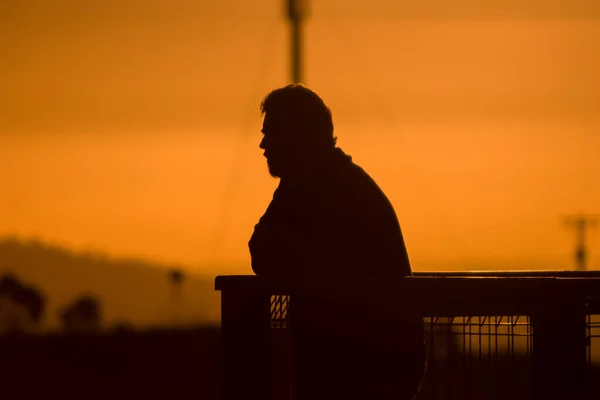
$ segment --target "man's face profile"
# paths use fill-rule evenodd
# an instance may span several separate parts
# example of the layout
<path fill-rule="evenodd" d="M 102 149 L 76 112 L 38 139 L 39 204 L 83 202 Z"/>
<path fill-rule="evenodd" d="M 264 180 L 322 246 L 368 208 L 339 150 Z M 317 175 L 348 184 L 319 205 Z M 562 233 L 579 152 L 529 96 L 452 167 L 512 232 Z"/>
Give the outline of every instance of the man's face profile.
<path fill-rule="evenodd" d="M 274 117 L 271 113 L 266 113 L 264 118 L 262 131 L 263 137 L 259 147 L 264 150 L 264 155 L 266 158 L 270 174 L 274 177 L 282 177 L 289 168 L 292 154 L 293 146 L 290 133 L 286 127 L 283 119 Z"/>

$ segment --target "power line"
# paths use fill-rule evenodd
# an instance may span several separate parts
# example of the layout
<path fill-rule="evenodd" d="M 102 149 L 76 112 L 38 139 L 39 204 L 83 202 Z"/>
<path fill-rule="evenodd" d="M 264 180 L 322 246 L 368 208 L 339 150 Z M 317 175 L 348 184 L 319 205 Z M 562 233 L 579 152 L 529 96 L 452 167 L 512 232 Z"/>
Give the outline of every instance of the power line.
<path fill-rule="evenodd" d="M 212 253 L 210 259 L 211 264 L 215 262 L 226 236 L 229 221 L 235 195 L 239 186 L 244 164 L 244 146 L 251 121 L 256 113 L 250 111 L 256 109 L 260 86 L 268 76 L 274 42 L 277 36 L 275 31 L 277 26 L 273 20 L 270 30 L 269 28 L 261 65 L 247 106 L 237 148 L 234 152 L 233 166 L 226 185 L 225 192 L 213 239 Z M 302 79 L 302 24 L 308 13 L 307 0 L 287 0 L 287 12 L 291 25 L 291 78 L 294 83 L 299 83 Z"/>
<path fill-rule="evenodd" d="M 272 58 L 275 41 L 277 37 L 276 33 L 278 28 L 276 20 L 272 20 L 270 25 L 266 30 L 265 43 L 260 55 L 258 57 L 262 62 L 259 66 L 257 75 L 250 91 L 250 95 L 243 114 L 237 145 L 232 151 L 233 157 L 230 172 L 226 180 L 224 194 L 216 220 L 216 224 L 212 238 L 212 245 L 210 249 L 209 263 L 212 264 L 216 263 L 226 237 L 234 201 L 240 182 L 245 163 L 245 144 L 247 140 L 252 121 L 255 117 L 262 85 L 267 79 Z"/>
<path fill-rule="evenodd" d="M 342 37 L 341 43 L 346 44 L 351 54 L 349 58 L 359 74 L 362 74 L 361 78 L 366 78 L 369 83 L 369 87 L 373 89 L 371 93 L 377 106 L 377 109 L 387 125 L 401 135 L 403 134 L 402 130 L 392 107 L 383 94 L 378 80 L 374 78 L 374 75 L 369 67 L 368 63 L 361 54 L 354 38 L 345 25 L 344 18 L 331 18 L 330 14 L 329 21 L 335 21 Z M 442 196 L 431 195 L 437 214 L 438 222 L 445 227 L 444 232 L 449 240 L 453 241 L 456 245 L 462 249 L 464 255 L 470 258 L 471 253 L 463 241 L 455 234 L 451 233 L 453 226 L 447 217 L 441 210 L 441 205 L 438 200 Z M 424 179 L 419 179 L 418 181 L 421 187 L 428 186 L 431 192 L 435 192 L 433 185 L 430 180 Z"/>

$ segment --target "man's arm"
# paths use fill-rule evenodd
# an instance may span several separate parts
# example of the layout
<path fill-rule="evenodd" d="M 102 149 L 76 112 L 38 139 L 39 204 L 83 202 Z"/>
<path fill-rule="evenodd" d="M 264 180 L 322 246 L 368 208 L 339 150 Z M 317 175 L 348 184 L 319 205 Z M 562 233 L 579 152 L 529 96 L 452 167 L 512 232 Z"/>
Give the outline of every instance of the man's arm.
<path fill-rule="evenodd" d="M 305 274 L 306 263 L 316 264 L 325 262 L 324 257 L 324 252 L 320 250 L 317 246 L 292 229 L 281 224 L 267 224 L 261 220 L 256 226 L 249 243 L 252 267 L 253 271 L 258 275 L 288 275 L 296 276 Z"/>

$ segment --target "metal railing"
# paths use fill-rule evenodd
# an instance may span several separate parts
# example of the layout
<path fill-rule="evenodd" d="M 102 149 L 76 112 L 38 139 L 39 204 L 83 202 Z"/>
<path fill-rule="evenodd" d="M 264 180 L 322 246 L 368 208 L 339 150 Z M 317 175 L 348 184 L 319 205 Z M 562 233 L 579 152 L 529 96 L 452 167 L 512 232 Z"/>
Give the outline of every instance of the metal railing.
<path fill-rule="evenodd" d="M 424 322 L 428 355 L 428 369 L 418 399 L 496 399 L 510 397 L 514 399 L 596 399 L 600 392 L 596 383 L 595 352 L 600 352 L 600 345 L 592 346 L 600 335 L 600 272 L 550 271 L 528 272 L 440 273 L 417 273 L 412 277 L 384 284 L 410 293 L 417 299 Z M 339 288 L 346 281 L 320 279 L 304 280 L 265 278 L 253 276 L 229 276 L 216 278 L 216 287 L 222 294 L 223 400 L 254 398 L 280 400 L 293 398 L 292 347 L 288 308 L 295 295 L 314 289 Z M 383 287 L 381 282 L 370 282 L 376 286 L 366 291 Z"/>

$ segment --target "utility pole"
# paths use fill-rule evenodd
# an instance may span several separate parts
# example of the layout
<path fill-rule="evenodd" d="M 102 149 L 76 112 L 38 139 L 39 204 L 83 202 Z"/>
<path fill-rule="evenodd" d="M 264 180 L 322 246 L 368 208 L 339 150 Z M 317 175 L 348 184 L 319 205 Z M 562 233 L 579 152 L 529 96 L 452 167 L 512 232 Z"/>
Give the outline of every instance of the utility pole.
<path fill-rule="evenodd" d="M 183 298 L 182 293 L 182 287 L 185 276 L 182 270 L 175 268 L 169 271 L 168 276 L 170 282 L 172 286 L 172 300 L 171 304 L 172 308 L 172 323 L 176 326 L 182 323 L 181 316 L 181 311 Z"/>
<path fill-rule="evenodd" d="M 307 14 L 307 0 L 286 0 L 287 4 L 288 16 L 291 26 L 291 79 L 293 83 L 299 83 L 303 80 L 302 73 L 302 34 L 303 22 Z"/>
<path fill-rule="evenodd" d="M 569 227 L 574 227 L 576 231 L 576 240 L 575 259 L 577 270 L 583 271 L 586 270 L 587 250 L 585 244 L 585 234 L 587 228 L 595 226 L 600 218 L 589 215 L 579 214 L 566 217 L 565 220 L 565 224 Z"/>

